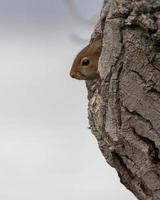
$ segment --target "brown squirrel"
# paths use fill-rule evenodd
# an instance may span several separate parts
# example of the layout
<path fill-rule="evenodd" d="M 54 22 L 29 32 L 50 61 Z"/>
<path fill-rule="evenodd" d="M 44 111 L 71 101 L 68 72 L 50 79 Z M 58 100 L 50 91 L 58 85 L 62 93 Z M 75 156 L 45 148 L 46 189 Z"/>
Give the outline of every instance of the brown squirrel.
<path fill-rule="evenodd" d="M 76 57 L 74 61 L 70 72 L 70 76 L 73 78 L 80 80 L 92 80 L 99 77 L 98 66 L 98 61 L 101 53 L 102 47 L 102 41 L 103 40 L 99 39 L 86 46 Z"/>

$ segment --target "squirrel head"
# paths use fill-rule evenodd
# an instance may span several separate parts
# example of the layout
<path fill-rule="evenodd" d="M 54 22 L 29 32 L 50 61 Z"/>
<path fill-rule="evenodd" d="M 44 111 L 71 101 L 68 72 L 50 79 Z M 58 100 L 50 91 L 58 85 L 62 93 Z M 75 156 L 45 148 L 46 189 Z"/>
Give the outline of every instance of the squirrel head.
<path fill-rule="evenodd" d="M 76 57 L 74 61 L 70 72 L 70 76 L 73 78 L 80 80 L 92 80 L 98 77 L 99 77 L 98 68 L 98 61 L 101 53 L 102 45 L 102 40 L 97 40 L 87 46 L 81 51 L 80 52 Z"/>

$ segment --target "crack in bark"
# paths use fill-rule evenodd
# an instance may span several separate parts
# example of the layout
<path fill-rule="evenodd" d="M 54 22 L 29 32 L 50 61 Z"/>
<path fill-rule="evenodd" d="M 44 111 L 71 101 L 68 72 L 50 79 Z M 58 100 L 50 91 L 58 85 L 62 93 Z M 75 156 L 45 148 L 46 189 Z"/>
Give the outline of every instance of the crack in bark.
<path fill-rule="evenodd" d="M 105 124 L 107 117 L 108 104 L 108 100 L 107 98 L 109 95 L 109 85 L 111 78 L 112 74 L 111 70 L 110 72 L 103 82 L 102 83 L 102 87 L 100 93 L 101 91 L 101 95 L 103 99 L 103 103 L 101 103 L 100 108 L 101 106 L 101 111 L 102 109 L 104 113 L 103 114 L 103 121 L 102 119 L 103 123 L 102 126 L 102 130 L 105 134 L 106 136 L 107 134 L 106 135 Z M 103 90 L 106 91 L 107 91 L 106 96 L 103 95 Z"/>
<path fill-rule="evenodd" d="M 160 72 L 160 69 L 156 67 L 152 62 L 152 64 L 150 63 L 152 66 L 154 68 L 158 71 Z"/>
<path fill-rule="evenodd" d="M 146 195 L 150 198 L 147 199 L 150 199 L 152 195 L 152 191 L 147 187 L 145 183 L 141 182 L 140 185 L 141 188 L 145 194 L 148 194 Z"/>
<path fill-rule="evenodd" d="M 156 94 L 159 98 L 160 96 L 160 90 L 159 92 L 156 88 L 155 90 L 155 87 L 154 87 L 156 83 L 155 83 L 151 81 L 147 82 L 139 72 L 134 70 L 131 70 L 131 72 L 136 74 L 143 82 L 145 85 L 147 89 L 147 92 Z"/>
<path fill-rule="evenodd" d="M 132 159 L 127 155 L 121 155 L 122 158 L 126 158 L 128 160 L 133 163 L 134 166 L 135 164 L 135 163 L 133 159 Z"/>
<path fill-rule="evenodd" d="M 130 177 L 130 179 L 132 179 L 136 176 L 134 175 L 133 175 L 131 171 L 127 166 L 120 155 L 115 151 L 112 152 L 113 158 L 116 160 L 114 161 L 119 163 L 119 167 L 123 168 L 123 170 L 124 174 Z"/>
<path fill-rule="evenodd" d="M 151 81 L 149 82 L 147 82 L 139 72 L 134 70 L 131 70 L 131 72 L 136 74 L 143 82 L 145 85 L 147 89 L 147 92 L 150 93 L 156 94 L 159 98 L 160 96 L 160 91 L 159 91 L 156 89 L 155 89 L 154 85 L 155 87 L 155 83 Z"/>
<path fill-rule="evenodd" d="M 151 195 L 153 193 L 148 188 L 145 183 L 140 180 L 136 175 L 132 173 L 132 171 L 128 168 L 123 159 L 116 151 L 112 152 L 112 153 L 114 160 L 115 164 L 115 168 L 117 169 L 118 174 L 120 178 L 121 183 L 123 184 L 130 190 L 131 190 L 134 194 L 137 189 L 138 191 L 142 190 L 142 192 L 140 196 L 139 196 L 139 199 L 144 199 L 141 196 L 142 194 L 144 198 L 144 195 L 147 200 Z"/>
<path fill-rule="evenodd" d="M 153 87 L 154 88 L 149 89 L 148 92 L 156 94 L 159 98 L 160 96 L 160 91 L 159 91 Z"/>
<path fill-rule="evenodd" d="M 150 128 L 150 130 L 153 130 L 159 137 L 159 134 L 154 128 L 150 120 L 149 120 L 145 118 L 139 113 L 136 111 L 131 111 L 126 107 L 128 106 L 123 106 L 123 107 L 127 113 L 129 113 L 131 115 L 138 116 L 136 117 L 141 118 L 139 119 L 143 121 L 143 122 L 148 124 Z"/>
<path fill-rule="evenodd" d="M 120 77 L 123 67 L 123 62 L 120 63 L 120 68 L 118 70 L 117 81 L 118 79 L 117 88 L 117 107 L 118 117 L 119 127 L 121 127 L 122 123 L 121 110 L 121 106 L 120 91 Z"/>
<path fill-rule="evenodd" d="M 151 159 L 151 161 L 153 161 L 155 163 L 159 163 L 160 161 L 159 154 L 159 150 L 156 146 L 154 141 L 150 139 L 139 134 L 134 127 L 131 127 L 132 130 L 135 135 L 146 144 L 147 144 L 148 148 L 149 146 L 149 151 L 148 153 Z"/>
<path fill-rule="evenodd" d="M 132 69 L 131 72 L 137 75 L 143 82 L 143 83 L 147 84 L 147 82 L 139 72 Z"/>

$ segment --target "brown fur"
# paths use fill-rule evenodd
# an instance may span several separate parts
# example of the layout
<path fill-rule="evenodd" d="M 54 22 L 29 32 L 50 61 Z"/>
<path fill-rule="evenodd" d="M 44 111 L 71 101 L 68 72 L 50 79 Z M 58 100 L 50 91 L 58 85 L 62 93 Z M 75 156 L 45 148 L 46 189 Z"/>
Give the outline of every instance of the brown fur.
<path fill-rule="evenodd" d="M 74 61 L 70 72 L 70 76 L 73 78 L 80 80 L 91 80 L 96 78 L 99 76 L 98 69 L 98 61 L 101 53 L 102 45 L 102 40 L 98 40 L 88 45 L 81 51 L 80 52 L 76 57 Z M 90 61 L 90 63 L 86 66 L 82 65 L 82 58 L 83 60 L 86 56 Z"/>

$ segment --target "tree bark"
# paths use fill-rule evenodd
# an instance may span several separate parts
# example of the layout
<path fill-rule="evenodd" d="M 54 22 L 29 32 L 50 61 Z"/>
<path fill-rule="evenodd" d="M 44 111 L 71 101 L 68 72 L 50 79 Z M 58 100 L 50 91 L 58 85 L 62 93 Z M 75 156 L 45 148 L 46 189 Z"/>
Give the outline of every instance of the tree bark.
<path fill-rule="evenodd" d="M 109 164 L 116 169 L 121 181 L 129 190 L 133 192 L 138 199 L 143 200 L 160 200 L 160 0 L 105 0 L 103 6 L 99 21 L 92 36 L 91 41 L 103 36 L 103 44 L 102 53 L 99 62 L 100 79 L 93 81 L 86 81 L 89 103 L 88 108 L 90 127 L 98 142 L 100 150 Z"/>

